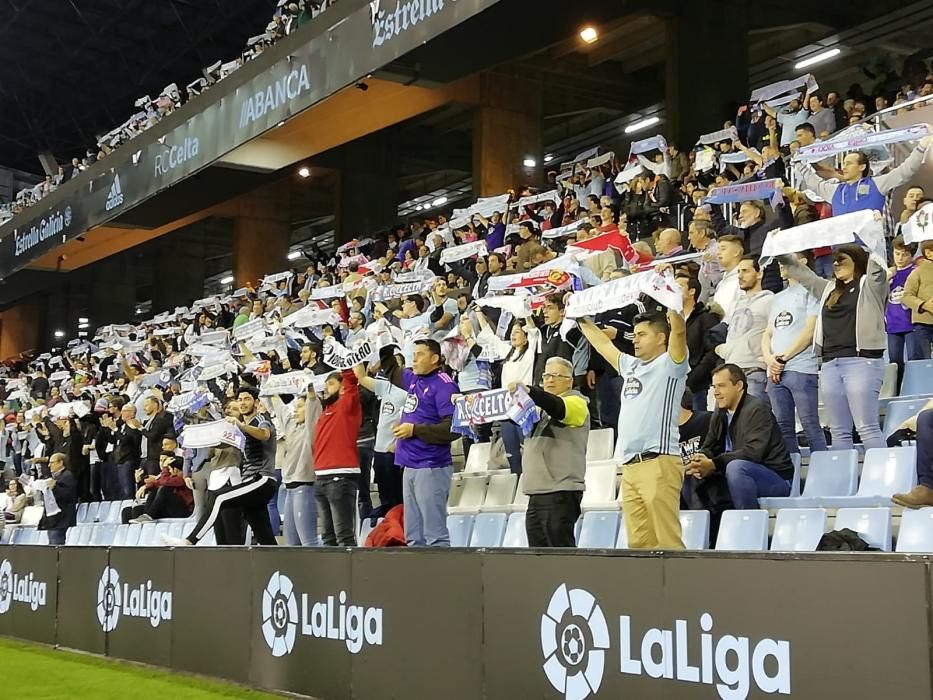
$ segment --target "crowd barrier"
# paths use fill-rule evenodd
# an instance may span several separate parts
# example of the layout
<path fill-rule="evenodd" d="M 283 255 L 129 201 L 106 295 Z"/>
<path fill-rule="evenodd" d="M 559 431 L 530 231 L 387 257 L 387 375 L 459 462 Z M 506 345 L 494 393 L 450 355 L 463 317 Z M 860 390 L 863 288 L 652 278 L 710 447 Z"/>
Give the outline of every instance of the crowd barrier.
<path fill-rule="evenodd" d="M 662 554 L 461 550 L 439 551 L 260 548 L 62 548 L 21 546 L 0 548 L 0 634 L 329 700 L 392 698 L 458 700 L 536 698 L 738 698 L 788 695 L 801 698 L 931 698 L 931 567 L 928 558 L 889 555 Z"/>

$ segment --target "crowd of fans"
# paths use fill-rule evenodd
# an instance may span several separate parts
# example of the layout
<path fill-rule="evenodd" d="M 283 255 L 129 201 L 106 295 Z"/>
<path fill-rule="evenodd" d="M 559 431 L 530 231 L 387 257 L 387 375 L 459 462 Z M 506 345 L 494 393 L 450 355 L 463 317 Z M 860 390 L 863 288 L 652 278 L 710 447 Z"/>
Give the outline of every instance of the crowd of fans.
<path fill-rule="evenodd" d="M 218 61 L 202 69 L 202 75 L 187 85 L 183 94 L 176 83 L 168 84 L 155 99 L 145 95 L 134 102 L 137 111 L 123 123 L 100 137 L 95 145 L 88 148 L 83 156 L 74 156 L 68 164 L 59 166 L 57 172 L 46 176 L 44 180 L 35 186 L 19 191 L 12 202 L 0 204 L 0 224 L 38 202 L 65 182 L 75 177 L 92 165 L 157 124 L 166 116 L 219 82 L 305 23 L 334 4 L 337 0 L 279 0 L 273 17 L 262 34 L 250 38 L 240 56 L 226 62 Z"/>
<path fill-rule="evenodd" d="M 717 518 L 728 508 L 757 508 L 757 498 L 790 494 L 794 452 L 886 445 L 879 423 L 879 400 L 886 364 L 930 357 L 933 338 L 933 235 L 925 235 L 933 207 L 919 186 L 906 187 L 901 219 L 882 223 L 893 189 L 908 185 L 930 154 L 933 129 L 880 130 L 863 151 L 845 147 L 854 131 L 838 128 L 861 117 L 859 102 L 821 96 L 810 78 L 775 85 L 731 123 L 685 152 L 658 136 L 637 141 L 627 160 L 593 150 L 548 175 L 554 190 L 517 189 L 433 219 L 419 219 L 364 240 L 353 240 L 303 270 L 284 270 L 226 296 L 207 297 L 139 324 L 99 328 L 95 337 L 7 368 L 3 391 L 6 427 L 0 448 L 8 479 L 4 517 L 15 521 L 29 497 L 45 504 L 51 543 L 62 542 L 76 501 L 136 499 L 124 522 L 194 515 L 198 521 L 177 545 L 194 545 L 213 529 L 218 543 L 242 543 L 247 522 L 259 544 L 275 544 L 281 525 L 288 545 L 357 545 L 355 517 L 385 518 L 370 536 L 378 544 L 447 546 L 447 502 L 453 476 L 452 443 L 462 436 L 466 459 L 476 442 L 494 442 L 490 460 L 518 474 L 529 501 L 525 525 L 531 546 L 573 546 L 584 483 L 590 427 L 615 430 L 615 459 L 621 470 L 623 510 L 630 548 L 681 548 L 679 508 L 706 508 Z M 933 506 L 931 434 L 917 436 L 920 487 L 894 499 L 906 507 Z M 907 145 L 910 155 L 894 166 L 892 145 Z M 904 425 L 911 432 L 930 421 L 923 414 Z M 822 396 L 829 431 L 821 425 L 817 406 Z M 933 76 L 911 89 L 929 94 Z M 280 483 L 285 489 L 284 513 L 277 512 Z"/>

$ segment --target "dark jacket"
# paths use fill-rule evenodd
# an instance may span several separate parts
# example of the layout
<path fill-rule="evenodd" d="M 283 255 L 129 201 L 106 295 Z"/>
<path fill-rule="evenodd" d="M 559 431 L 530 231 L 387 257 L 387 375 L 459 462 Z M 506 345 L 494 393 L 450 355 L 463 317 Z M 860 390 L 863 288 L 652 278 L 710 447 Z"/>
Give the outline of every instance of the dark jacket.
<path fill-rule="evenodd" d="M 781 432 L 768 404 L 755 397 L 745 394 L 740 401 L 731 422 L 727 422 L 727 411 L 717 408 L 714 412 L 708 432 L 699 450 L 713 461 L 717 471 L 724 472 L 729 462 L 733 460 L 744 459 L 764 466 L 773 470 L 788 482 L 793 479 L 794 467 L 786 448 Z M 732 452 L 725 452 L 725 442 L 727 423 L 733 447 Z"/>
<path fill-rule="evenodd" d="M 121 420 L 117 423 L 117 427 L 115 431 L 105 428 L 109 442 L 114 445 L 112 460 L 113 464 L 130 463 L 138 466 L 141 459 L 141 448 L 142 434 L 140 430 L 130 428 Z M 158 455 L 161 451 L 161 445 L 155 454 Z"/>
<path fill-rule="evenodd" d="M 686 322 L 686 337 L 689 354 L 690 371 L 686 380 L 687 387 L 693 392 L 706 389 L 711 384 L 711 372 L 719 362 L 710 333 L 711 329 L 720 323 L 720 319 L 709 311 L 702 302 L 698 302 Z"/>
<path fill-rule="evenodd" d="M 146 462 L 152 464 L 158 464 L 158 459 L 162 449 L 162 442 L 163 438 L 168 437 L 175 438 L 175 432 L 172 417 L 164 410 L 160 410 L 152 419 L 147 429 L 145 420 L 141 429 L 143 437 L 147 440 L 147 457 Z"/>
<path fill-rule="evenodd" d="M 59 513 L 53 516 L 43 515 L 38 525 L 38 529 L 42 530 L 61 529 L 74 526 L 76 519 L 77 486 L 75 476 L 66 468 L 53 477 L 56 482 L 53 488 L 52 492 L 60 509 Z"/>

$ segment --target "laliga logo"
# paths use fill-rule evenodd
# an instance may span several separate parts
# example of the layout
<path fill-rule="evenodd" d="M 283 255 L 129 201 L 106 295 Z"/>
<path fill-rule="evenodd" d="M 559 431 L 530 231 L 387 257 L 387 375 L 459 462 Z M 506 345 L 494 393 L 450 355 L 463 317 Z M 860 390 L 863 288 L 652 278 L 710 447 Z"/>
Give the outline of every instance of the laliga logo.
<path fill-rule="evenodd" d="M 581 700 L 599 691 L 603 676 L 606 652 L 609 647 L 609 636 L 607 623 L 601 609 L 591 594 L 583 589 L 568 589 L 564 583 L 555 590 L 550 600 L 547 611 L 541 618 L 541 644 L 545 660 L 543 667 L 546 675 L 552 686 L 564 695 L 567 700 Z"/>
<path fill-rule="evenodd" d="M 264 640 L 276 659 L 292 652 L 298 634 L 313 638 L 343 641 L 350 653 L 357 654 L 365 644 L 381 646 L 383 642 L 382 627 L 382 609 L 347 605 L 347 594 L 342 590 L 338 597 L 339 604 L 335 604 L 335 596 L 328 596 L 326 602 L 312 603 L 306 593 L 301 594 L 300 615 L 297 595 L 291 578 L 275 570 L 262 594 L 261 616 L 262 620 L 261 628 Z"/>
<path fill-rule="evenodd" d="M 19 602 L 27 604 L 33 612 L 46 605 L 47 597 L 47 588 L 46 583 L 35 580 L 32 573 L 22 578 L 13 572 L 12 565 L 9 560 L 3 560 L 0 564 L 0 615 L 8 612 L 13 602 Z"/>
<path fill-rule="evenodd" d="M 791 694 L 790 645 L 789 641 L 766 638 L 755 641 L 746 637 L 724 634 L 718 638 L 713 634 L 714 620 L 710 613 L 701 613 L 699 641 L 692 646 L 699 649 L 699 665 L 691 665 L 688 621 L 675 619 L 673 629 L 648 628 L 639 641 L 632 636 L 632 621 L 629 615 L 619 615 L 619 648 L 620 670 L 621 674 L 715 686 L 715 693 L 723 700 L 746 700 L 753 685 L 762 693 L 787 695 Z M 590 593 L 581 589 L 569 589 L 562 583 L 551 597 L 547 611 L 542 617 L 540 634 L 546 675 L 552 686 L 568 700 L 582 700 L 597 693 L 603 680 L 606 651 L 611 647 L 608 627 L 601 608 Z"/>
<path fill-rule="evenodd" d="M 102 572 L 98 586 L 97 605 L 97 616 L 104 632 L 112 632 L 118 625 L 121 615 L 126 617 L 148 619 L 154 629 L 162 622 L 172 620 L 172 593 L 154 590 L 150 579 L 133 590 L 125 583 L 121 587 L 119 574 L 115 568 L 108 566 Z"/>

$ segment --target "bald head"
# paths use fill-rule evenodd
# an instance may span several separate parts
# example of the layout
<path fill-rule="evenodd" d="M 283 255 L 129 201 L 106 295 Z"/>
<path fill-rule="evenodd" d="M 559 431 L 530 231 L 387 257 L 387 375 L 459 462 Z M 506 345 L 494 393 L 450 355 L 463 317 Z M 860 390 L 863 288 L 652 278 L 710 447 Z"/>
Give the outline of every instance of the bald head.
<path fill-rule="evenodd" d="M 658 254 L 663 255 L 668 255 L 681 245 L 681 236 L 679 230 L 672 228 L 668 228 L 661 231 L 658 236 L 656 247 Z"/>

